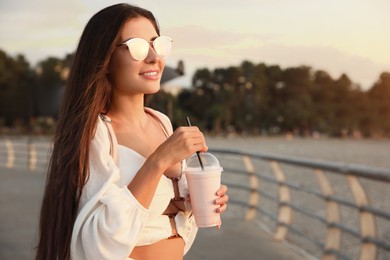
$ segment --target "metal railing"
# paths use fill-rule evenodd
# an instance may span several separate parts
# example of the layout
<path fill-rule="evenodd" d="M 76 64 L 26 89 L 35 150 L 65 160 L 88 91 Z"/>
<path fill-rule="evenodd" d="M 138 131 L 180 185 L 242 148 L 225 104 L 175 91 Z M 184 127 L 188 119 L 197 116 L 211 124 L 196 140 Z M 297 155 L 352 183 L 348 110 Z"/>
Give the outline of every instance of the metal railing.
<path fill-rule="evenodd" d="M 43 140 L 42 142 L 38 142 L 32 138 L 28 137 L 24 137 L 24 140 L 15 140 L 15 138 L 6 138 L 0 138 L 0 167 L 3 167 L 11 169 L 14 168 L 27 168 L 31 171 L 41 170 L 45 169 L 52 148 L 50 142 Z"/>
<path fill-rule="evenodd" d="M 390 228 L 390 206 L 382 208 L 373 206 L 370 202 L 369 196 L 361 181 L 368 180 L 387 185 L 390 189 L 390 170 L 386 169 L 341 163 L 309 160 L 265 153 L 249 153 L 236 150 L 210 149 L 210 152 L 221 156 L 233 157 L 243 162 L 243 167 L 236 165 L 224 167 L 224 172 L 247 177 L 249 182 L 245 184 L 229 183 L 229 188 L 243 191 L 249 195 L 245 200 L 236 200 L 233 196 L 229 202 L 245 209 L 245 220 L 250 221 L 254 220 L 261 216 L 265 216 L 275 222 L 273 236 L 276 241 L 283 241 L 288 239 L 288 235 L 292 233 L 304 238 L 310 243 L 321 250 L 322 259 L 351 259 L 350 255 L 344 253 L 342 246 L 342 235 L 347 234 L 359 240 L 359 259 L 377 259 L 379 249 L 384 251 L 386 256 L 390 256 L 390 244 L 388 239 L 381 237 L 378 231 L 377 219 L 380 218 Z M 49 141 L 37 142 L 28 139 L 16 142 L 8 138 L 1 138 L 0 143 L 0 167 L 13 168 L 23 167 L 33 171 L 45 169 L 51 149 Z M 294 225 L 294 216 L 297 214 L 319 221 L 325 228 L 325 233 L 321 235 L 321 239 L 313 239 L 307 232 Z M 283 169 L 286 165 L 306 169 L 315 177 L 317 185 L 312 184 L 308 187 L 297 181 L 288 180 Z M 308 209 L 292 198 L 293 191 L 309 194 L 323 201 L 324 214 L 319 214 Z M 352 195 L 352 199 L 347 199 L 336 194 L 334 189 L 335 183 L 330 180 L 329 174 L 344 176 Z M 358 216 L 358 228 L 343 224 L 341 207 L 345 207 L 355 210 Z M 265 199 L 275 204 L 276 211 L 272 212 L 263 207 L 260 199 Z M 271 173 L 263 169 L 258 171 L 255 167 L 257 160 L 270 165 Z M 275 185 L 276 193 L 267 192 L 262 184 Z"/>
<path fill-rule="evenodd" d="M 375 207 L 371 205 L 368 195 L 360 179 L 386 183 L 390 189 L 390 170 L 386 169 L 341 163 L 309 160 L 263 153 L 251 153 L 234 150 L 216 149 L 210 149 L 211 153 L 227 156 L 241 157 L 245 166 L 245 170 L 236 167 L 224 168 L 224 172 L 236 174 L 246 174 L 249 178 L 249 185 L 228 184 L 230 188 L 248 191 L 248 202 L 229 200 L 234 204 L 238 204 L 246 208 L 245 220 L 253 220 L 258 215 L 264 215 L 276 222 L 273 234 L 275 240 L 282 241 L 286 239 L 289 232 L 297 234 L 322 250 L 322 259 L 351 259 L 350 255 L 345 255 L 341 246 L 343 232 L 354 237 L 360 242 L 358 259 L 377 259 L 378 249 L 385 252 L 386 256 L 390 256 L 390 242 L 378 236 L 377 218 L 384 219 L 389 227 L 390 221 L 390 210 Z M 322 223 L 325 227 L 326 232 L 322 240 L 314 239 L 293 225 L 295 212 Z M 317 179 L 318 187 L 306 187 L 295 181 L 287 181 L 285 173 L 281 168 L 286 165 L 291 165 L 311 170 Z M 313 195 L 323 201 L 326 214 L 313 213 L 298 203 L 294 203 L 291 194 L 293 190 Z M 333 185 L 327 176 L 328 173 L 346 176 L 346 180 L 352 194 L 353 201 L 334 195 Z M 342 223 L 340 207 L 347 207 L 357 211 L 359 227 L 351 227 Z M 272 171 L 271 175 L 255 169 L 254 160 L 269 161 Z M 263 209 L 260 202 L 260 197 L 276 203 L 277 210 L 276 214 Z M 267 183 L 276 185 L 278 189 L 276 197 L 260 187 L 259 183 Z"/>

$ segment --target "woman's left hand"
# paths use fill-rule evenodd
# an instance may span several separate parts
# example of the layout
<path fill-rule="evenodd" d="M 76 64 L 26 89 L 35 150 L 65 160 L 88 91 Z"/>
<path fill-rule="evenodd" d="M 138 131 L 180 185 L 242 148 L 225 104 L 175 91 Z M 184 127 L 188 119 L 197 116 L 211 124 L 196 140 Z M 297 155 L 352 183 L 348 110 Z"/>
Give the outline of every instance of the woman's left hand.
<path fill-rule="evenodd" d="M 226 185 L 221 185 L 221 187 L 217 190 L 216 195 L 219 197 L 213 202 L 217 205 L 219 205 L 219 206 L 216 210 L 217 213 L 222 213 L 227 210 L 228 195 L 226 194 L 228 189 Z"/>

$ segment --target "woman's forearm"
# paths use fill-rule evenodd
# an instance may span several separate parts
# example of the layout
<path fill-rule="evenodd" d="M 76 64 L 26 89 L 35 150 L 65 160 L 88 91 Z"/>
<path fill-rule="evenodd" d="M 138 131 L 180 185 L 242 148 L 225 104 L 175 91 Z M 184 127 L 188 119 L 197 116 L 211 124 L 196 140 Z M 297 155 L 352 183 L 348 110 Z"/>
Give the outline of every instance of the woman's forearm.
<path fill-rule="evenodd" d="M 146 208 L 149 208 L 150 204 L 152 200 L 158 185 L 162 175 L 165 170 L 165 165 L 162 158 L 157 158 L 158 156 L 153 152 L 147 159 L 143 165 L 139 170 L 131 182 L 129 183 L 128 188 L 133 195 L 138 201 L 140 204 Z"/>

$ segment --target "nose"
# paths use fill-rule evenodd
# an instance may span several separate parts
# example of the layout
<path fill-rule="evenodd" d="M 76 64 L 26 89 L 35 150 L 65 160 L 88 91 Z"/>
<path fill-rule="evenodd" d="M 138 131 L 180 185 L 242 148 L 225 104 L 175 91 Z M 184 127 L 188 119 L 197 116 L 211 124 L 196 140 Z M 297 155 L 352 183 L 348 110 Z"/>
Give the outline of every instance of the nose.
<path fill-rule="evenodd" d="M 153 47 L 154 46 L 150 45 L 149 48 L 148 54 L 146 58 L 145 57 L 145 62 L 148 63 L 153 63 L 159 61 L 161 58 L 157 53 Z"/>

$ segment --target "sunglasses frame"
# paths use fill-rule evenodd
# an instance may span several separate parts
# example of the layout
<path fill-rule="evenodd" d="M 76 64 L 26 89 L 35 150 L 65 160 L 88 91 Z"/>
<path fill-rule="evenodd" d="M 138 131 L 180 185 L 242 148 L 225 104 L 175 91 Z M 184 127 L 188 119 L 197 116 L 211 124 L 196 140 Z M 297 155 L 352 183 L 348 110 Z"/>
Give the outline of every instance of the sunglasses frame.
<path fill-rule="evenodd" d="M 166 39 L 171 43 L 170 48 L 171 51 L 172 47 L 172 44 L 173 40 L 169 37 L 165 36 L 159 36 L 154 39 L 150 41 L 148 41 L 142 38 L 138 37 L 131 38 L 117 45 L 117 47 L 123 46 L 127 46 L 129 52 L 131 57 L 135 60 L 138 61 L 142 61 L 148 56 L 150 49 L 151 46 L 155 52 L 160 56 L 158 57 L 164 57 L 168 56 L 170 52 L 167 54 L 160 54 L 156 49 L 155 41 L 162 38 Z M 130 47 L 131 40 L 132 41 L 136 40 L 142 40 L 148 44 L 149 46 L 149 48 L 145 55 L 142 59 L 135 58 L 132 54 Z"/>

